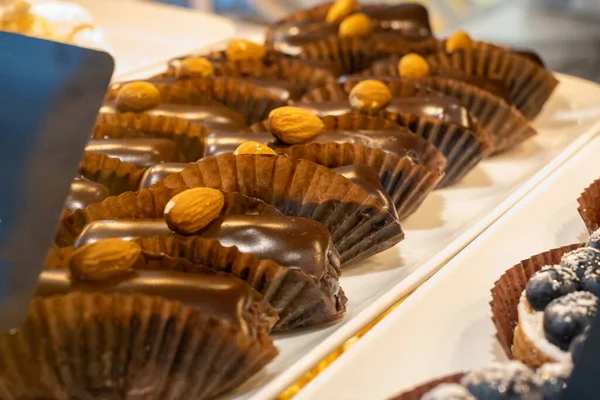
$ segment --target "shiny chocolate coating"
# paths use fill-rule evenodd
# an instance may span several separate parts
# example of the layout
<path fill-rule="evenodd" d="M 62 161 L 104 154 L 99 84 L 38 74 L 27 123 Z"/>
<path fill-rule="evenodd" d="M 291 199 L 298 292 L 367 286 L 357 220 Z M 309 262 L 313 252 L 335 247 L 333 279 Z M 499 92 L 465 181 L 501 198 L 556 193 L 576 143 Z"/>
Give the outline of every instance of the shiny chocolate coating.
<path fill-rule="evenodd" d="M 379 203 L 386 207 L 389 212 L 396 218 L 398 218 L 397 211 L 394 203 L 385 189 L 382 184 L 378 174 L 373 168 L 366 165 L 359 164 L 355 164 L 331 169 L 344 176 L 359 186 L 369 194 L 375 198 Z"/>
<path fill-rule="evenodd" d="M 139 237 L 146 238 L 154 236 L 169 236 L 174 234 L 168 227 L 164 219 L 147 220 L 121 220 L 104 220 L 94 221 L 86 225 L 75 243 L 75 247 L 80 247 L 84 245 L 94 243 L 101 240 L 109 238 L 121 238 L 125 240 L 131 240 Z"/>
<path fill-rule="evenodd" d="M 264 87 L 266 89 L 283 101 L 294 100 L 299 100 L 304 93 L 305 87 L 293 79 L 291 78 L 287 79 L 279 78 L 257 77 L 244 77 L 243 80 L 258 86 Z"/>
<path fill-rule="evenodd" d="M 162 164 L 158 164 L 148 168 L 141 179 L 139 189 L 143 189 L 148 188 L 163 180 L 163 179 L 172 174 L 177 173 L 188 167 L 191 164 L 185 163 L 166 163 Z"/>
<path fill-rule="evenodd" d="M 253 254 L 262 259 L 270 259 L 283 266 L 298 269 L 319 280 L 326 274 L 330 253 L 334 251 L 332 240 L 326 228 L 318 222 L 309 219 L 283 216 L 235 215 L 220 218 L 197 235 L 207 238 L 216 239 L 224 246 L 236 246 L 242 252 Z M 116 220 L 112 221 L 96 221 L 88 224 L 76 242 L 77 247 L 107 238 L 118 237 L 128 240 L 138 237 L 146 237 L 172 235 L 164 220 Z"/>
<path fill-rule="evenodd" d="M 85 149 L 86 152 L 104 154 L 110 157 L 117 158 L 124 162 L 132 163 L 140 168 L 146 168 L 161 163 L 180 162 L 185 161 L 179 152 L 175 143 L 167 139 L 108 139 L 106 140 L 90 140 Z"/>
<path fill-rule="evenodd" d="M 330 142 L 358 144 L 373 148 L 380 149 L 402 156 L 410 155 L 417 163 L 419 161 L 414 153 L 408 150 L 413 148 L 414 143 L 409 140 L 412 135 L 407 129 L 399 130 L 363 131 L 325 131 L 313 139 L 311 143 L 325 143 Z M 287 145 L 278 141 L 269 133 L 233 133 L 229 134 L 221 133 L 216 133 L 209 135 L 206 139 L 205 156 L 217 155 L 232 152 L 241 144 L 248 141 L 254 141 L 265 144 L 275 149 L 287 147 Z"/>
<path fill-rule="evenodd" d="M 371 18 L 375 32 L 393 33 L 407 39 L 421 39 L 432 35 L 427 9 L 420 4 L 407 4 L 383 5 L 362 5 L 359 12 L 364 13 Z M 275 50 L 290 54 L 297 55 L 305 45 L 328 36 L 337 36 L 340 24 L 330 23 L 320 19 L 310 19 L 301 21 L 286 21 L 276 24 L 272 29 Z"/>
<path fill-rule="evenodd" d="M 155 116 L 175 117 L 184 119 L 201 124 L 211 130 L 232 131 L 237 131 L 247 128 L 246 118 L 241 114 L 212 99 L 203 99 L 201 104 L 177 104 L 161 103 L 155 108 L 145 111 L 144 113 Z M 99 111 L 103 113 L 119 113 L 116 109 L 113 101 L 107 101 Z"/>
<path fill-rule="evenodd" d="M 319 280 L 324 277 L 327 272 L 329 254 L 333 251 L 333 243 L 329 233 L 323 225 L 311 219 L 285 216 L 261 216 L 233 215 L 217 219 L 201 232 L 200 236 L 217 240 L 224 246 L 235 246 L 242 252 L 254 254 L 260 258 L 272 260 L 281 265 L 300 270 L 306 274 Z"/>
<path fill-rule="evenodd" d="M 386 108 L 387 111 L 413 115 L 421 117 L 432 117 L 443 121 L 449 123 L 460 125 L 469 128 L 473 126 L 467 109 L 463 107 L 459 100 L 451 96 L 439 96 L 394 97 Z M 305 109 L 321 117 L 328 115 L 335 116 L 339 116 L 347 113 L 353 110 L 348 100 L 336 100 L 317 103 L 299 103 L 294 105 L 296 106 Z"/>
<path fill-rule="evenodd" d="M 72 211 L 83 209 L 91 204 L 101 202 L 109 196 L 109 190 L 102 184 L 78 177 L 72 181 L 70 191 L 65 202 L 65 209 Z"/>
<path fill-rule="evenodd" d="M 177 272 L 171 271 L 138 271 L 122 278 L 100 281 L 83 281 L 71 280 L 69 269 L 60 270 L 42 271 L 35 296 L 45 297 L 73 292 L 137 293 L 152 296 L 159 296 L 182 303 L 195 308 L 204 313 L 218 317 L 241 329 L 245 332 L 249 332 L 248 325 L 244 317 L 253 300 L 254 295 L 250 287 L 244 282 L 236 278 L 224 275 L 215 275 Z"/>

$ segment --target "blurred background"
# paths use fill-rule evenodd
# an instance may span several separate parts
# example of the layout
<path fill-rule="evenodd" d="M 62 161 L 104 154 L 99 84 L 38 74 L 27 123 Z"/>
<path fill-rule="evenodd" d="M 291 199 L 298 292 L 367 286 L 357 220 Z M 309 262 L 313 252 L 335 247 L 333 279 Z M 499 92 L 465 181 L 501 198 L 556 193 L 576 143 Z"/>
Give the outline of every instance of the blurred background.
<path fill-rule="evenodd" d="M 551 69 L 600 82 L 600 0 L 422 0 L 416 1 L 428 6 L 437 35 L 446 35 L 458 29 L 465 29 L 476 38 L 516 46 L 532 47 L 541 53 Z M 317 0 L 155 0 L 174 5 L 217 13 L 234 18 L 238 29 L 238 36 L 246 36 L 259 39 L 266 24 L 298 8 L 303 8 L 322 2 Z"/>

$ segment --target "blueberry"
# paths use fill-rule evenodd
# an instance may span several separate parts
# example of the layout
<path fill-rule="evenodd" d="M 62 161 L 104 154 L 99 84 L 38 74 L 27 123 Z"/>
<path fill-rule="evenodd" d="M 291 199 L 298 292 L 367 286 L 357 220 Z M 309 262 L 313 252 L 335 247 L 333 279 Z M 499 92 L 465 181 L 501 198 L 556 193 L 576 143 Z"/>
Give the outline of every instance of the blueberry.
<path fill-rule="evenodd" d="M 580 248 L 565 254 L 560 261 L 560 265 L 571 269 L 576 272 L 577 275 L 580 279 L 588 269 L 594 269 L 600 266 L 600 251 L 593 248 Z"/>
<path fill-rule="evenodd" d="M 471 372 L 463 377 L 461 384 L 467 388 L 476 399 L 481 400 L 542 400 L 542 394 L 539 387 L 539 380 L 530 369 L 520 362 L 516 361 L 512 361 L 507 363 L 496 363 L 482 370 Z"/>
<path fill-rule="evenodd" d="M 433 389 L 429 391 L 421 397 L 421 400 L 477 400 L 470 393 L 466 388 L 458 384 L 444 383 L 437 386 Z"/>
<path fill-rule="evenodd" d="M 556 299 L 549 303 L 544 311 L 543 323 L 545 336 L 549 341 L 565 351 L 568 349 L 571 342 L 576 336 L 582 333 L 587 326 L 591 325 L 597 310 L 598 298 L 590 292 L 578 291 Z"/>
<path fill-rule="evenodd" d="M 549 363 L 545 364 L 536 371 L 536 374 L 540 382 L 540 390 L 543 396 L 543 400 L 554 400 L 559 399 L 561 391 L 566 387 L 568 379 L 572 371 L 572 365 L 569 361 L 564 363 Z"/>
<path fill-rule="evenodd" d="M 594 269 L 590 269 L 586 271 L 581 279 L 581 289 L 592 293 L 598 297 L 600 297 L 600 268 L 596 268 Z"/>
<path fill-rule="evenodd" d="M 558 265 L 553 266 L 546 266 L 532 276 L 528 282 L 526 288 L 526 296 L 527 300 L 533 309 L 537 311 L 543 311 L 546 306 L 554 299 L 575 291 L 579 289 L 579 281 L 576 274 L 571 269 Z"/>
<path fill-rule="evenodd" d="M 574 363 L 583 350 L 584 344 L 587 338 L 589 330 L 590 330 L 589 325 L 582 333 L 574 338 L 571 343 L 569 350 L 571 354 L 571 358 Z"/>
<path fill-rule="evenodd" d="M 586 247 L 590 247 L 595 249 L 600 250 L 600 229 L 592 233 L 587 243 L 586 242 Z"/>

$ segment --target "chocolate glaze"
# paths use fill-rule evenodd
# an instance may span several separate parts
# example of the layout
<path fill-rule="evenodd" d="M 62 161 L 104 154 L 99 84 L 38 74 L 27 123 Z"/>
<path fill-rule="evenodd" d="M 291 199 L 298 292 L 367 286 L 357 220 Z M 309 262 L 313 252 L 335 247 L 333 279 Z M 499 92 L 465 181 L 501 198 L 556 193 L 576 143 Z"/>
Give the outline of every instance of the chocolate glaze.
<path fill-rule="evenodd" d="M 329 260 L 334 248 L 332 240 L 326 228 L 321 224 L 311 219 L 282 216 L 239 216 L 235 215 L 218 219 L 199 234 L 203 237 L 217 239 L 223 246 L 236 246 L 240 251 L 254 254 L 262 259 L 270 259 L 281 265 L 302 270 L 306 274 L 319 280 L 324 277 L 328 270 Z"/>
<path fill-rule="evenodd" d="M 65 202 L 65 208 L 70 211 L 82 209 L 91 204 L 101 202 L 109 196 L 109 190 L 102 184 L 78 177 L 72 181 L 70 191 Z"/>
<path fill-rule="evenodd" d="M 366 14 L 371 18 L 375 32 L 393 33 L 409 39 L 421 39 L 432 35 L 427 9 L 420 4 L 407 4 L 383 5 L 362 5 L 360 11 Z M 320 19 L 310 19 L 301 21 L 288 21 L 280 22 L 272 28 L 275 49 L 290 54 L 297 55 L 305 45 L 328 36 L 336 36 L 339 29 L 339 24 L 333 24 Z"/>
<path fill-rule="evenodd" d="M 510 90 L 502 81 L 490 78 L 484 77 L 471 76 L 467 75 L 461 71 L 458 71 L 450 69 L 444 69 L 440 71 L 438 75 L 462 81 L 487 91 L 505 100 L 510 104 Z"/>
<path fill-rule="evenodd" d="M 249 329 L 245 316 L 255 297 L 250 287 L 242 281 L 236 278 L 223 275 L 195 274 L 170 271 L 138 271 L 122 278 L 103 281 L 79 281 L 71 279 L 69 269 L 61 270 L 43 271 L 40 276 L 37 290 L 35 295 L 45 297 L 64 294 L 75 291 L 86 292 L 105 292 L 136 293 L 154 296 L 159 296 L 184 303 L 208 314 L 216 316 L 242 329 L 248 333 Z"/>
<path fill-rule="evenodd" d="M 412 135 L 407 129 L 399 130 L 363 131 L 325 131 L 312 140 L 313 143 L 325 143 L 329 142 L 348 143 L 358 144 L 394 153 L 400 156 L 411 156 L 415 162 L 419 162 L 418 156 L 414 152 L 409 151 L 415 144 L 409 140 Z M 259 142 L 267 145 L 275 149 L 288 146 L 278 141 L 269 133 L 233 133 L 229 134 L 221 133 L 216 133 L 209 135 L 206 139 L 205 156 L 217 155 L 232 152 L 241 144 L 250 140 Z"/>
<path fill-rule="evenodd" d="M 143 189 L 148 188 L 161 181 L 169 175 L 177 173 L 191 165 L 187 163 L 165 163 L 163 164 L 158 164 L 148 168 L 141 179 L 139 189 Z"/>
<path fill-rule="evenodd" d="M 214 100 L 206 98 L 202 100 L 200 104 L 175 104 L 163 103 L 152 109 L 144 112 L 150 115 L 182 118 L 194 122 L 200 123 L 209 129 L 225 131 L 238 131 L 247 127 L 246 119 L 242 114 L 237 112 Z M 115 107 L 114 101 L 108 100 L 99 111 L 103 113 L 118 113 Z"/>
<path fill-rule="evenodd" d="M 385 206 L 390 213 L 396 218 L 398 218 L 398 216 L 395 205 L 387 192 L 382 185 L 378 174 L 373 168 L 366 165 L 359 164 L 355 164 L 331 169 L 344 176 L 359 186 L 368 193 L 379 201 L 379 203 Z"/>
<path fill-rule="evenodd" d="M 146 168 L 160 163 L 177 162 L 185 161 L 179 152 L 175 143 L 167 139 L 108 139 L 106 140 L 90 140 L 85 149 L 86 152 L 104 154 L 108 156 L 120 159 L 121 161 L 131 163 L 141 168 Z"/>
<path fill-rule="evenodd" d="M 439 96 L 396 97 L 394 97 L 386 108 L 387 111 L 408 114 L 425 117 L 432 117 L 447 122 L 463 126 L 469 128 L 473 126 L 467 109 L 463 107 L 458 99 L 448 96 Z M 348 113 L 353 110 L 348 100 L 337 100 L 315 103 L 297 103 L 295 106 L 308 110 L 322 117 L 327 115 L 338 116 Z"/>
<path fill-rule="evenodd" d="M 130 240 L 138 237 L 169 236 L 174 234 L 168 227 L 164 219 L 159 219 L 151 220 L 147 219 L 143 220 L 121 220 L 104 220 L 94 221 L 86 225 L 75 243 L 75 247 L 80 247 L 84 245 L 92 243 L 108 238 L 121 238 L 125 240 Z"/>
<path fill-rule="evenodd" d="M 270 259 L 283 266 L 298 269 L 310 276 L 320 279 L 326 274 L 330 265 L 339 265 L 339 261 L 335 261 L 335 252 L 331 238 L 326 228 L 319 223 L 309 219 L 283 216 L 235 215 L 220 218 L 210 225 L 197 236 L 216 239 L 224 246 L 236 246 L 240 251 L 253 254 L 262 259 Z M 115 237 L 130 239 L 137 237 L 146 237 L 172 235 L 164 220 L 117 220 L 113 221 L 96 221 L 88 224 L 76 242 L 76 247 L 108 238 Z"/>

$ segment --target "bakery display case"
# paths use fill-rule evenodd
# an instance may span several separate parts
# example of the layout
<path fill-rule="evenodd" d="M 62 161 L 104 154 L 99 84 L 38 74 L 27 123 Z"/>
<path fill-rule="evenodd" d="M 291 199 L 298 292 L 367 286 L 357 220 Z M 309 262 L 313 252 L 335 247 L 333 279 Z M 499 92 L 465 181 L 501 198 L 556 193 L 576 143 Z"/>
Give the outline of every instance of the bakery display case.
<path fill-rule="evenodd" d="M 207 48 L 207 37 L 195 40 L 193 28 L 179 39 L 167 28 L 161 42 L 181 45 L 149 52 L 160 34 L 140 40 L 140 49 L 130 51 L 117 39 L 127 23 L 102 20 L 109 13 L 92 0 L 76 2 L 94 17 L 88 28 L 106 36 L 118 70 L 105 92 L 93 128 L 81 128 L 81 155 L 49 244 L 36 248 L 46 254 L 24 322 L 0 333 L 0 398 L 125 398 L 134 397 L 175 399 L 360 398 L 438 399 L 561 398 L 589 386 L 589 355 L 580 349 L 594 347 L 597 286 L 598 185 L 593 180 L 593 160 L 598 143 L 600 86 L 561 72 L 548 43 L 492 36 L 495 17 L 509 26 L 531 10 L 530 18 L 552 19 L 560 5 L 533 1 L 526 4 L 487 2 L 374 3 L 344 0 L 297 7 L 267 22 L 259 42 L 231 34 L 230 23 L 178 9 L 168 26 L 211 22 L 218 31 Z M 87 46 L 74 40 L 33 29 L 43 18 L 19 1 L 3 9 L 4 30 Z M 136 11 L 154 24 L 164 6 L 129 4 L 121 19 Z M 548 228 L 560 211 L 573 220 Z M 572 5 L 568 19 L 582 10 Z M 11 70 L 0 76 L 10 81 Z"/>

